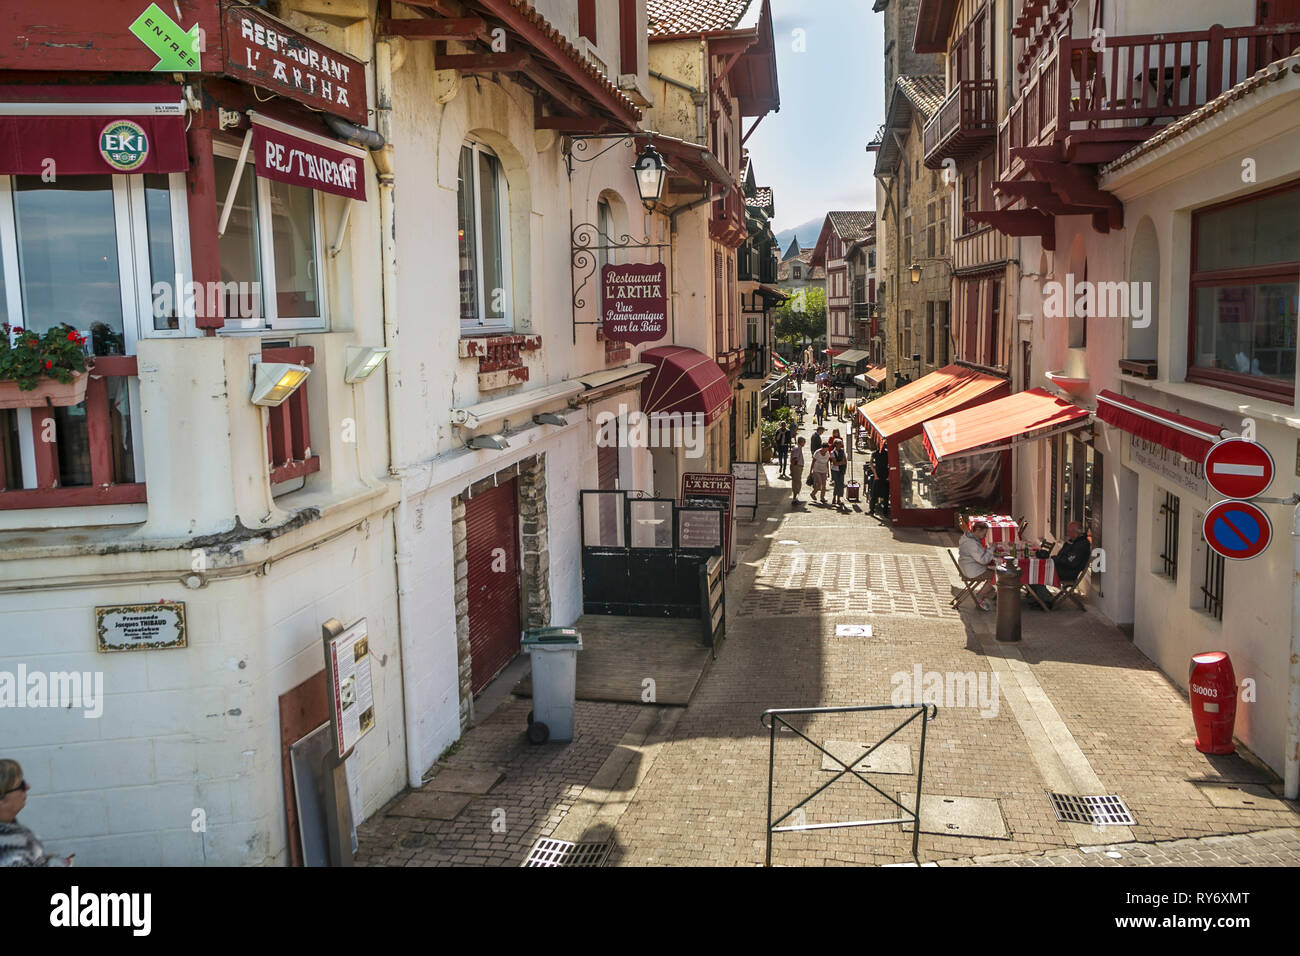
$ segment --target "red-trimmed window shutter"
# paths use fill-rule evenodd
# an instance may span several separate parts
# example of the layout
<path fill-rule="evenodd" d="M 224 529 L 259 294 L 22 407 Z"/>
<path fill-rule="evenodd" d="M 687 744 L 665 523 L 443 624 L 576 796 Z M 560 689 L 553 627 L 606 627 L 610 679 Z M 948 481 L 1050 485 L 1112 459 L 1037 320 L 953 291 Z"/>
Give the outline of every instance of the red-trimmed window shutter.
<path fill-rule="evenodd" d="M 635 74 L 639 72 L 638 54 L 637 7 L 637 0 L 619 0 L 620 30 L 620 74 Z"/>
<path fill-rule="evenodd" d="M 580 35 L 594 44 L 598 42 L 596 30 L 596 0 L 578 0 L 578 25 Z"/>

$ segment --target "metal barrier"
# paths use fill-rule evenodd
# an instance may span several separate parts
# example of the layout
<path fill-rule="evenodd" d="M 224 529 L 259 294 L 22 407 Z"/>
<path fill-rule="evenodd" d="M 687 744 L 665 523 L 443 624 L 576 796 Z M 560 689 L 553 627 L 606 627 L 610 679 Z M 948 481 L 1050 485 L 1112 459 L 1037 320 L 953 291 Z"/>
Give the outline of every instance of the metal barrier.
<path fill-rule="evenodd" d="M 889 705 L 769 709 L 761 715 L 760 721 L 769 731 L 769 758 L 768 805 L 765 866 L 771 866 L 772 833 L 879 825 L 913 823 L 912 856 L 917 859 L 921 790 L 924 764 L 927 723 L 937 717 L 937 706 L 932 704 Z M 776 733 L 779 722 L 843 768 L 826 783 L 773 821 L 773 789 Z M 887 710 L 913 711 L 911 715 L 849 764 L 808 737 L 784 718 L 796 715 L 861 713 Z M 905 816 L 882 819 L 778 826 L 785 820 L 841 778 L 846 773 L 851 773 L 860 781 L 903 811 Z M 912 811 L 864 777 L 854 768 L 883 744 L 920 717 L 920 750 L 917 768 L 916 801 Z"/>

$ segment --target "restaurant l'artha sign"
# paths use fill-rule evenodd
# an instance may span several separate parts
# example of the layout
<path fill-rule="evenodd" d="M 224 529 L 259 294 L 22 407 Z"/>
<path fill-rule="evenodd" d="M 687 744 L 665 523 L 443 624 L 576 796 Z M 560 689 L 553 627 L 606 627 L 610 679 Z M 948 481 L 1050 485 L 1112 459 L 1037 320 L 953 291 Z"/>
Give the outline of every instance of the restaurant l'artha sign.
<path fill-rule="evenodd" d="M 331 49 L 301 34 L 267 15 L 244 6 L 230 4 L 225 7 L 223 18 L 225 73 L 316 109 L 324 110 L 363 126 L 369 124 L 364 64 L 359 60 Z"/>
<path fill-rule="evenodd" d="M 662 263 L 652 264 L 604 265 L 601 271 L 601 315 L 603 336 L 607 339 L 632 344 L 657 341 L 667 336 L 667 269 Z"/>

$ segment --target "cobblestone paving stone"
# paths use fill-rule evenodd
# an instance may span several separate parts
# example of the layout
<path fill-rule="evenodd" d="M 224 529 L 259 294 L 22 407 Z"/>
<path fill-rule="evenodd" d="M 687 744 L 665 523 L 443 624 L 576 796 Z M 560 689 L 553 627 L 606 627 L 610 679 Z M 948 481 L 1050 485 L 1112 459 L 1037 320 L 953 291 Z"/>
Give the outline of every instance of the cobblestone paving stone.
<path fill-rule="evenodd" d="M 571 743 L 534 746 L 526 741 L 524 730 L 531 701 L 512 697 L 486 720 L 463 735 L 461 747 L 440 762 L 441 767 L 500 771 L 505 777 L 489 793 L 476 798 L 451 822 L 385 815 L 401 796 L 358 828 L 358 865 L 381 866 L 519 866 L 536 840 L 550 835 L 635 719 L 640 709 L 638 705 L 578 701 L 575 716 L 575 738 Z M 494 829 L 494 811 L 501 809 L 500 824 Z"/>
<path fill-rule="evenodd" d="M 1128 843 L 1082 848 L 1067 848 L 1023 854 L 997 854 L 936 861 L 937 866 L 964 866 L 1075 867 L 1090 866 L 1115 867 L 1183 866 L 1190 867 L 1300 866 L 1300 828 L 1285 827 L 1240 834 L 1223 835 L 1150 843 Z"/>
<path fill-rule="evenodd" d="M 1038 765 L 1005 695 L 987 695 L 992 686 L 993 616 L 965 604 L 959 614 L 946 606 L 960 588 L 943 548 L 956 545 L 955 533 L 889 528 L 856 506 L 845 512 L 806 503 L 790 508 L 788 486 L 766 465 L 758 515 L 737 524 L 738 565 L 729 578 L 727 636 L 699 687 L 617 824 L 609 865 L 760 865 L 764 856 L 770 740 L 759 716 L 768 708 L 849 705 L 918 699 L 917 674 L 965 675 L 986 697 L 946 702 L 926 728 L 924 793 L 998 800 L 1008 840 L 921 833 L 918 856 L 924 865 L 1103 866 L 1287 864 L 1300 862 L 1300 817 L 1293 804 L 1265 799 L 1248 809 L 1215 808 L 1204 787 L 1249 782 L 1276 784 L 1276 777 L 1245 756 L 1211 757 L 1194 750 L 1187 699 L 1125 636 L 1091 611 L 1023 612 L 1023 641 L 1011 653 L 1023 660 L 1107 791 L 1122 796 L 1136 817 L 1132 842 L 1080 849 L 1070 827 L 1055 818 Z M 635 720 L 641 705 L 578 702 L 575 742 L 532 748 L 522 734 L 528 701 L 513 699 L 469 733 L 443 766 L 500 770 L 506 778 L 450 822 L 376 816 L 360 828 L 361 863 L 372 865 L 518 865 L 537 838 L 550 835 Z M 912 861 L 910 827 L 890 825 L 774 835 L 774 865 L 906 864 Z M 774 804 L 781 814 L 836 775 L 821 770 L 822 754 L 793 732 L 775 735 Z M 804 807 L 805 823 L 899 816 L 898 806 L 846 774 Z M 815 715 L 790 719 L 810 740 L 877 741 L 907 717 L 906 711 L 843 716 Z M 916 776 L 872 773 L 863 775 L 887 795 L 915 790 Z M 909 745 L 914 765 L 919 760 L 920 722 L 915 721 L 891 739 Z M 836 624 L 871 624 L 872 638 L 836 636 Z M 505 810 L 506 832 L 494 833 L 490 823 L 495 808 Z"/>

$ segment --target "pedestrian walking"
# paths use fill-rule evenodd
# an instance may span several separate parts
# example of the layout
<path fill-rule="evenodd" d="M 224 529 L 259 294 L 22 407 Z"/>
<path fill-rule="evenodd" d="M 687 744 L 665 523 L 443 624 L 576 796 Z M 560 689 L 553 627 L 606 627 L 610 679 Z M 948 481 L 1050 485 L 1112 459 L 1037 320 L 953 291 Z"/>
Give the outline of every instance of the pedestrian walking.
<path fill-rule="evenodd" d="M 789 452 L 791 435 L 787 425 L 783 420 L 779 426 L 774 439 L 775 447 L 778 459 L 779 469 L 779 477 L 783 479 L 787 477 L 786 471 L 787 457 Z"/>
<path fill-rule="evenodd" d="M 824 443 L 824 439 L 822 433 L 826 430 L 823 425 L 818 424 L 813 433 L 811 438 L 810 453 L 815 454 Z"/>
<path fill-rule="evenodd" d="M 812 456 L 810 479 L 812 487 L 812 497 L 826 505 L 826 489 L 830 468 L 830 450 L 829 445 L 822 445 Z"/>
<path fill-rule="evenodd" d="M 888 501 L 889 497 L 888 454 L 883 450 L 878 449 L 872 454 L 871 465 L 870 496 L 870 504 L 869 511 L 872 515 L 887 516 L 889 509 Z"/>
<path fill-rule="evenodd" d="M 833 487 L 833 505 L 839 508 L 845 508 L 843 501 L 845 478 L 845 473 L 847 466 L 847 456 L 842 438 L 836 437 L 832 439 L 830 455 L 830 471 Z"/>
<path fill-rule="evenodd" d="M 803 437 L 799 437 L 795 444 L 791 446 L 789 452 L 790 460 L 790 479 L 792 483 L 792 504 L 799 502 L 799 495 L 803 482 L 804 473 L 803 469 L 806 463 L 805 458 L 804 446 L 807 440 Z"/>
<path fill-rule="evenodd" d="M 815 421 L 818 426 L 822 425 L 825 414 L 825 402 L 824 391 L 819 390 L 814 415 Z"/>
<path fill-rule="evenodd" d="M 16 761 L 0 758 L 0 868 L 11 867 L 64 867 L 73 865 L 73 855 L 61 857 L 46 853 L 41 842 L 31 830 L 16 822 L 16 817 L 26 805 L 29 785 L 25 780 L 21 766 Z"/>

